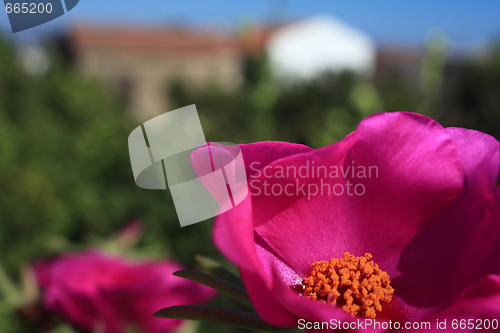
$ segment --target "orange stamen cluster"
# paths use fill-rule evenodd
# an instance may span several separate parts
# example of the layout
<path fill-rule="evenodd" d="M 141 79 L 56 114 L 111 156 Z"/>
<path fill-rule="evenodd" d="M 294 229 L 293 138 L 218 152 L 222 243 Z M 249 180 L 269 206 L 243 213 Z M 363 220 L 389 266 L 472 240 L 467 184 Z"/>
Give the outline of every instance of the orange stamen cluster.
<path fill-rule="evenodd" d="M 372 319 L 376 317 L 376 311 L 382 311 L 382 303 L 391 301 L 394 290 L 390 285 L 390 279 L 387 273 L 381 270 L 377 264 L 371 261 L 372 255 L 367 253 L 362 257 L 356 257 L 346 252 L 343 258 L 326 261 L 318 261 L 311 264 L 312 271 L 310 276 L 303 281 L 304 287 L 304 296 L 314 300 L 318 300 L 327 304 L 336 304 L 343 307 L 341 308 L 352 315 L 362 315 Z"/>

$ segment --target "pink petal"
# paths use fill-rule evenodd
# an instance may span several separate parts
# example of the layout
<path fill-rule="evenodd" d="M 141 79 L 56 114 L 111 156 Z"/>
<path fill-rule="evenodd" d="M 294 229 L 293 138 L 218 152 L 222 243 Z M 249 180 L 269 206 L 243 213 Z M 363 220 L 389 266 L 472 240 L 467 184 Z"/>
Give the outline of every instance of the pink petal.
<path fill-rule="evenodd" d="M 300 181 L 297 186 L 320 183 L 318 179 L 291 179 L 274 177 L 271 171 L 279 166 L 294 166 L 298 168 L 308 162 L 328 166 L 351 166 L 350 161 L 356 160 L 356 165 L 380 167 L 380 178 L 363 179 L 367 192 L 364 196 L 337 196 L 329 195 L 308 197 L 301 195 L 290 196 L 256 195 L 247 198 L 237 207 L 217 217 L 214 229 L 214 240 L 219 249 L 249 277 L 245 279 L 246 286 L 259 314 L 275 325 L 288 325 L 293 318 L 322 313 L 327 317 L 334 313 L 343 316 L 336 308 L 314 311 L 308 310 L 312 303 L 292 292 L 283 293 L 289 286 L 287 281 L 285 288 L 271 278 L 269 268 L 275 265 L 297 277 L 307 277 L 311 262 L 341 256 L 346 250 L 358 256 L 370 251 L 375 257 L 375 261 L 384 267 L 399 254 L 410 241 L 434 223 L 459 195 L 462 189 L 463 171 L 453 144 L 441 126 L 429 118 L 408 113 L 378 114 L 360 123 L 359 130 L 346 137 L 343 141 L 315 151 L 275 160 L 259 173 L 257 169 L 249 183 L 254 190 L 263 190 L 263 182 L 285 185 L 292 180 Z M 347 180 L 355 180 L 350 174 L 344 179 L 323 179 L 331 185 L 338 183 L 345 186 Z M 265 241 L 256 247 L 254 228 Z M 253 186 L 251 181 L 261 181 Z M 288 277 L 280 276 L 280 282 Z"/>
<path fill-rule="evenodd" d="M 248 271 L 241 269 L 240 273 L 251 300 L 258 314 L 267 322 L 277 326 L 296 326 L 299 318 L 287 310 L 283 305 L 282 300 L 277 298 L 275 294 L 271 292 L 266 283 L 272 281 L 263 276 L 262 272 Z"/>
<path fill-rule="evenodd" d="M 239 145 L 222 145 L 218 143 L 209 143 L 199 146 L 196 150 L 192 152 L 190 158 L 192 167 L 197 178 L 211 194 L 220 206 L 220 212 L 225 212 L 233 206 L 239 204 L 248 193 L 248 187 L 245 181 L 256 173 L 263 167 L 277 159 L 291 155 L 307 151 L 311 151 L 313 149 L 306 146 L 282 142 L 263 142 L 261 143 Z M 220 183 L 220 177 L 224 177 L 227 185 L 225 186 Z M 217 175 L 215 171 L 222 174 Z"/>
<path fill-rule="evenodd" d="M 341 184 L 346 188 L 347 181 L 363 184 L 367 192 L 363 195 L 345 194 L 337 196 L 324 194 L 315 196 L 257 195 L 252 198 L 254 226 L 257 232 L 279 255 L 293 269 L 304 277 L 308 275 L 310 264 L 315 261 L 340 257 L 347 251 L 358 256 L 368 252 L 374 254 L 374 261 L 384 268 L 397 257 L 412 240 L 433 225 L 461 193 L 463 180 L 463 172 L 456 150 L 446 131 L 436 122 L 424 116 L 408 113 L 382 113 L 367 118 L 360 123 L 358 131 L 346 137 L 343 141 L 310 153 L 292 156 L 275 162 L 268 167 L 276 170 L 279 165 L 284 167 L 292 165 L 298 168 L 307 165 L 341 166 L 346 170 L 350 166 L 378 167 L 379 176 L 370 178 L 355 178 L 349 171 L 346 178 L 266 178 L 264 173 L 250 181 L 251 186 L 259 180 L 283 186 L 287 183 L 315 184 L 322 189 L 323 181 L 331 186 Z"/>
<path fill-rule="evenodd" d="M 267 321 L 272 322 L 275 318 L 276 309 L 284 310 L 277 306 L 269 302 L 270 297 L 279 300 L 281 306 L 291 314 L 299 318 L 307 318 L 307 320 L 321 322 L 329 322 L 333 320 L 350 323 L 353 322 L 357 323 L 358 319 L 363 321 L 363 318 L 357 317 L 352 317 L 339 307 L 332 305 L 327 305 L 320 302 L 315 302 L 305 298 L 300 295 L 302 278 L 282 261 L 272 249 L 267 245 L 262 244 L 260 237 L 256 234 L 257 251 L 257 255 L 262 264 L 267 279 L 270 283 L 266 286 L 269 293 L 262 292 L 267 289 L 262 286 L 254 287 L 262 278 L 261 276 L 252 276 L 253 280 L 248 281 L 244 280 L 253 302 L 261 316 Z M 407 317 L 408 312 L 403 303 L 399 302 L 396 296 L 389 304 L 385 304 L 382 313 L 378 314 L 377 321 L 382 322 L 389 320 L 396 321 L 394 320 L 404 321 Z M 381 330 L 361 327 L 359 330 L 352 330 L 362 332 L 376 332 Z"/>
<path fill-rule="evenodd" d="M 260 237 L 253 232 L 252 225 L 252 212 L 244 213 L 250 206 L 252 197 L 247 197 L 241 204 L 234 209 L 218 216 L 213 230 L 215 243 L 224 254 L 240 268 L 241 275 L 252 302 L 258 313 L 265 321 L 278 326 L 296 326 L 299 318 L 311 319 L 306 316 L 311 310 L 307 310 L 305 314 L 300 311 L 303 306 L 312 306 L 314 310 L 320 304 L 299 297 L 298 293 L 290 291 L 290 286 L 301 281 L 300 276 L 284 263 L 268 245 L 264 243 Z M 320 307 L 323 318 L 330 316 L 334 313 L 339 315 L 343 318 L 352 318 L 340 308 L 330 307 Z M 236 224 L 232 219 L 236 217 L 240 218 Z M 298 308 L 294 308 L 296 302 L 301 302 Z M 294 309 L 299 311 L 290 312 L 290 306 Z M 291 293 L 285 293 L 283 289 L 287 289 Z M 236 235 L 243 237 L 234 237 Z"/>
<path fill-rule="evenodd" d="M 252 271 L 261 266 L 256 254 L 252 216 L 251 196 L 247 196 L 238 206 L 216 217 L 212 231 L 214 242 L 217 247 L 230 261 L 241 269 Z"/>
<path fill-rule="evenodd" d="M 441 332 L 444 330 L 436 330 L 436 321 L 442 322 L 446 320 L 446 326 L 447 330 L 458 331 L 451 326 L 455 320 L 458 324 L 458 330 L 462 332 L 482 331 L 486 332 L 497 331 L 500 327 L 500 275 L 489 275 L 482 278 L 464 291 L 454 305 L 438 313 L 434 316 L 427 319 L 432 325 L 433 330 L 427 330 L 430 332 Z M 496 328 L 492 328 L 486 329 L 485 324 L 486 319 L 490 324 L 496 320 Z M 467 326 L 463 328 L 459 326 L 462 319 Z M 477 327 L 480 323 L 482 323 L 481 327 Z"/>
<path fill-rule="evenodd" d="M 242 203 L 233 209 L 217 216 L 213 231 L 214 238 L 214 242 L 223 253 L 234 263 L 241 268 L 246 268 L 252 272 L 254 265 L 259 265 L 259 261 L 255 255 L 255 245 L 253 237 L 253 228 L 251 196 L 248 196 Z M 244 144 L 239 146 L 243 154 L 247 176 L 249 178 L 256 174 L 262 168 L 276 160 L 304 152 L 314 151 L 313 149 L 303 145 L 280 142 L 257 142 L 259 143 Z M 220 154 L 223 155 L 228 153 L 226 151 L 213 149 L 212 155 Z M 193 160 L 193 154 L 191 157 L 193 168 L 196 170 L 198 162 Z M 252 262 L 245 259 L 251 257 L 256 261 Z M 239 235 L 235 238 L 233 235 Z"/>
<path fill-rule="evenodd" d="M 304 145 L 285 142 L 281 142 L 265 141 L 266 142 L 261 142 L 239 145 L 243 153 L 247 174 L 247 178 L 254 176 L 261 169 L 275 161 L 293 155 L 314 151 L 314 149 Z"/>
<path fill-rule="evenodd" d="M 99 286 L 108 284 L 120 272 L 125 268 L 117 258 L 103 256 L 96 251 L 86 251 L 81 253 L 70 254 L 56 258 L 48 262 L 42 262 L 35 264 L 35 271 L 44 291 L 43 303 L 45 308 L 65 318 L 77 326 L 91 330 L 97 325 L 105 325 L 105 333 L 122 333 L 124 329 L 121 318 L 117 317 L 114 310 L 102 298 Z M 100 272 L 112 270 L 114 274 L 96 274 L 96 271 Z"/>
<path fill-rule="evenodd" d="M 79 253 L 63 255 L 48 262 L 40 262 L 35 265 L 35 270 L 44 293 L 43 302 L 46 309 L 65 318 L 76 326 L 92 331 L 99 327 L 106 333 L 124 333 L 127 326 L 132 325 L 145 332 L 152 333 L 169 332 L 179 324 L 180 320 L 169 320 L 151 317 L 153 313 L 164 307 L 175 305 L 205 302 L 214 295 L 215 291 L 205 286 L 171 275 L 175 271 L 183 267 L 174 261 L 140 261 L 128 262 L 122 258 L 105 255 L 96 251 L 86 251 Z"/>
<path fill-rule="evenodd" d="M 272 281 L 266 275 L 257 256 L 252 223 L 251 201 L 251 197 L 247 196 L 237 207 L 218 216 L 214 225 L 213 232 L 214 242 L 221 252 L 231 261 L 238 266 L 246 288 L 253 303 L 258 313 L 263 319 L 272 324 L 279 326 L 294 326 L 297 322 L 297 318 L 286 310 L 271 292 Z"/>
<path fill-rule="evenodd" d="M 500 255 L 500 249 L 494 250 L 494 244 L 500 234 L 500 218 L 494 218 L 500 207 L 500 191 L 494 204 L 494 196 L 499 167 L 499 143 L 491 136 L 472 130 L 449 128 L 447 130 L 455 145 L 465 172 L 464 190 L 456 202 L 433 227 L 409 245 L 388 269 L 397 295 L 404 300 L 408 307 L 419 308 L 436 308 L 453 298 L 469 285 L 483 275 L 494 272 L 495 267 L 500 268 L 500 264 L 497 259 Z M 487 260 L 491 253 L 495 259 Z"/>
<path fill-rule="evenodd" d="M 204 303 L 215 295 L 215 290 L 172 275 L 173 272 L 183 268 L 175 262 L 159 262 L 157 263 L 146 263 L 139 265 L 135 270 L 142 273 L 136 283 L 130 284 L 117 285 L 107 290 L 103 290 L 103 296 L 106 301 L 111 304 L 120 317 L 140 328 L 142 331 L 150 333 L 161 333 L 171 331 L 180 324 L 180 320 L 157 318 L 151 315 L 162 308 L 175 305 Z"/>
<path fill-rule="evenodd" d="M 261 169 L 276 160 L 289 156 L 301 153 L 312 151 L 313 149 L 305 145 L 282 142 L 265 141 L 254 143 L 237 145 L 243 154 L 247 179 L 255 174 Z M 224 146 L 217 143 L 210 143 L 199 147 L 191 154 L 191 163 L 197 177 L 205 175 L 229 163 L 240 151 L 230 146 Z"/>

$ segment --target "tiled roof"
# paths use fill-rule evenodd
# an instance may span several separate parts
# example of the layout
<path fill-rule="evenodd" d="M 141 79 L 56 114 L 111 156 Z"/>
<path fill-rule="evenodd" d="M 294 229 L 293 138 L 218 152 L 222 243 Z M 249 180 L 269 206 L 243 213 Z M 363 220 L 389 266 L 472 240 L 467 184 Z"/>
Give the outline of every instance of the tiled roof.
<path fill-rule="evenodd" d="M 68 35 L 70 44 L 74 47 L 79 48 L 101 48 L 128 51 L 136 49 L 154 51 L 177 51 L 190 52 L 214 49 L 237 48 L 238 44 L 230 35 L 216 32 L 198 31 L 176 28 L 157 29 L 135 28 L 103 27 L 79 26 L 70 30 Z"/>
<path fill-rule="evenodd" d="M 207 30 L 203 31 L 185 28 L 138 28 L 111 26 L 98 26 L 80 25 L 70 29 L 68 33 L 68 39 L 71 46 L 77 49 L 87 48 L 98 49 L 109 49 L 127 52 L 134 50 L 156 52 L 174 51 L 179 52 L 195 52 L 224 49 L 234 49 L 245 55 L 255 55 L 263 53 L 267 42 L 270 37 L 280 26 L 274 26 L 254 27 L 246 29 L 237 35 L 233 34 Z"/>

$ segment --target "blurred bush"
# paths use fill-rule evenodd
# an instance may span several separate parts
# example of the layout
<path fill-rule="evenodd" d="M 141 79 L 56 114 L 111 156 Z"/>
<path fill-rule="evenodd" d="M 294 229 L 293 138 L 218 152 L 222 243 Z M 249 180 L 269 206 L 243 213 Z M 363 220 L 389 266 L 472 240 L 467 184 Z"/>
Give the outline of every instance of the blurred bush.
<path fill-rule="evenodd" d="M 326 73 L 313 81 L 279 82 L 271 76 L 265 57 L 261 57 L 248 63 L 246 85 L 238 93 L 230 93 L 214 89 L 193 92 L 185 85 L 179 82 L 169 92 L 175 108 L 190 104 L 196 104 L 207 141 L 228 141 L 236 143 L 244 143 L 267 140 L 285 141 L 305 144 L 316 148 L 327 145 L 342 139 L 345 135 L 354 130 L 360 120 L 373 113 L 384 111 L 384 104 L 379 91 L 371 81 L 357 77 L 348 72 L 338 74 Z"/>
<path fill-rule="evenodd" d="M 145 234 L 141 241 L 141 254 L 153 257 L 174 256 L 185 265 L 193 265 L 195 253 L 218 256 L 210 237 L 210 223 L 201 223 L 189 228 L 180 228 L 168 191 L 151 191 L 135 186 L 129 161 L 127 140 L 129 132 L 138 125 L 125 114 L 124 109 L 108 90 L 98 81 L 80 76 L 70 69 L 54 47 L 51 52 L 51 66 L 49 72 L 40 76 L 32 76 L 23 71 L 14 48 L 5 42 L 0 43 L 0 263 L 5 269 L 5 279 L 19 279 L 18 272 L 21 266 L 37 258 L 84 247 L 114 233 L 129 219 L 139 216 L 144 223 Z M 8 283 L 0 283 L 0 313 L 12 315 L 7 299 Z M 14 329 L 17 316 L 5 316 L 0 319 L 0 331 L 4 333 L 26 331 Z"/>
<path fill-rule="evenodd" d="M 463 61 L 449 64 L 447 67 L 447 74 L 445 77 L 444 90 L 441 99 L 441 107 L 443 111 L 442 122 L 444 126 L 452 126 L 472 128 L 491 134 L 500 140 L 500 39 L 491 46 L 489 51 L 479 59 Z"/>

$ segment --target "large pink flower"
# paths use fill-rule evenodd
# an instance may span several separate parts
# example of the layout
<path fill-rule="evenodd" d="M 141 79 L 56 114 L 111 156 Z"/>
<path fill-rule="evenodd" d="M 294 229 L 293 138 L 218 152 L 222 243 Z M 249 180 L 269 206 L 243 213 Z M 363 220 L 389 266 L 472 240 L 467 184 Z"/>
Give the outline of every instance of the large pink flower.
<path fill-rule="evenodd" d="M 368 253 L 373 254 L 373 261 L 389 274 L 394 292 L 392 299 L 377 315 L 377 321 L 409 323 L 427 321 L 436 329 L 436 322 L 447 319 L 447 329 L 452 328 L 452 319 L 470 319 L 467 329 L 476 328 L 482 319 L 500 320 L 500 192 L 496 188 L 499 165 L 499 141 L 481 132 L 459 128 L 445 128 L 430 118 L 413 113 L 398 112 L 376 114 L 363 120 L 355 131 L 340 142 L 315 150 L 302 145 L 279 142 L 268 142 L 240 145 L 245 162 L 251 194 L 239 205 L 216 218 L 213 234 L 215 244 L 240 270 L 245 286 L 258 313 L 265 321 L 278 326 L 297 326 L 299 319 L 326 323 L 333 319 L 342 322 L 356 321 L 361 317 L 353 317 L 338 306 L 301 297 L 296 288 L 310 275 L 312 262 L 341 258 L 346 251 L 358 257 Z M 211 146 L 214 160 L 228 154 L 223 147 Z M 378 331 L 384 328 L 368 327 Z"/>
<path fill-rule="evenodd" d="M 81 253 L 65 254 L 49 261 L 35 263 L 35 270 L 38 282 L 43 292 L 43 304 L 46 309 L 64 318 L 77 327 L 91 331 L 98 330 L 107 333 L 125 333 L 128 326 L 135 327 L 145 333 L 163 333 L 171 331 L 180 324 L 180 320 L 156 318 L 152 316 L 154 312 L 166 306 L 206 302 L 215 293 L 212 289 L 188 280 L 173 276 L 171 273 L 184 268 L 174 261 L 142 261 L 132 262 L 119 257 L 107 255 L 97 251 L 86 251 Z"/>

